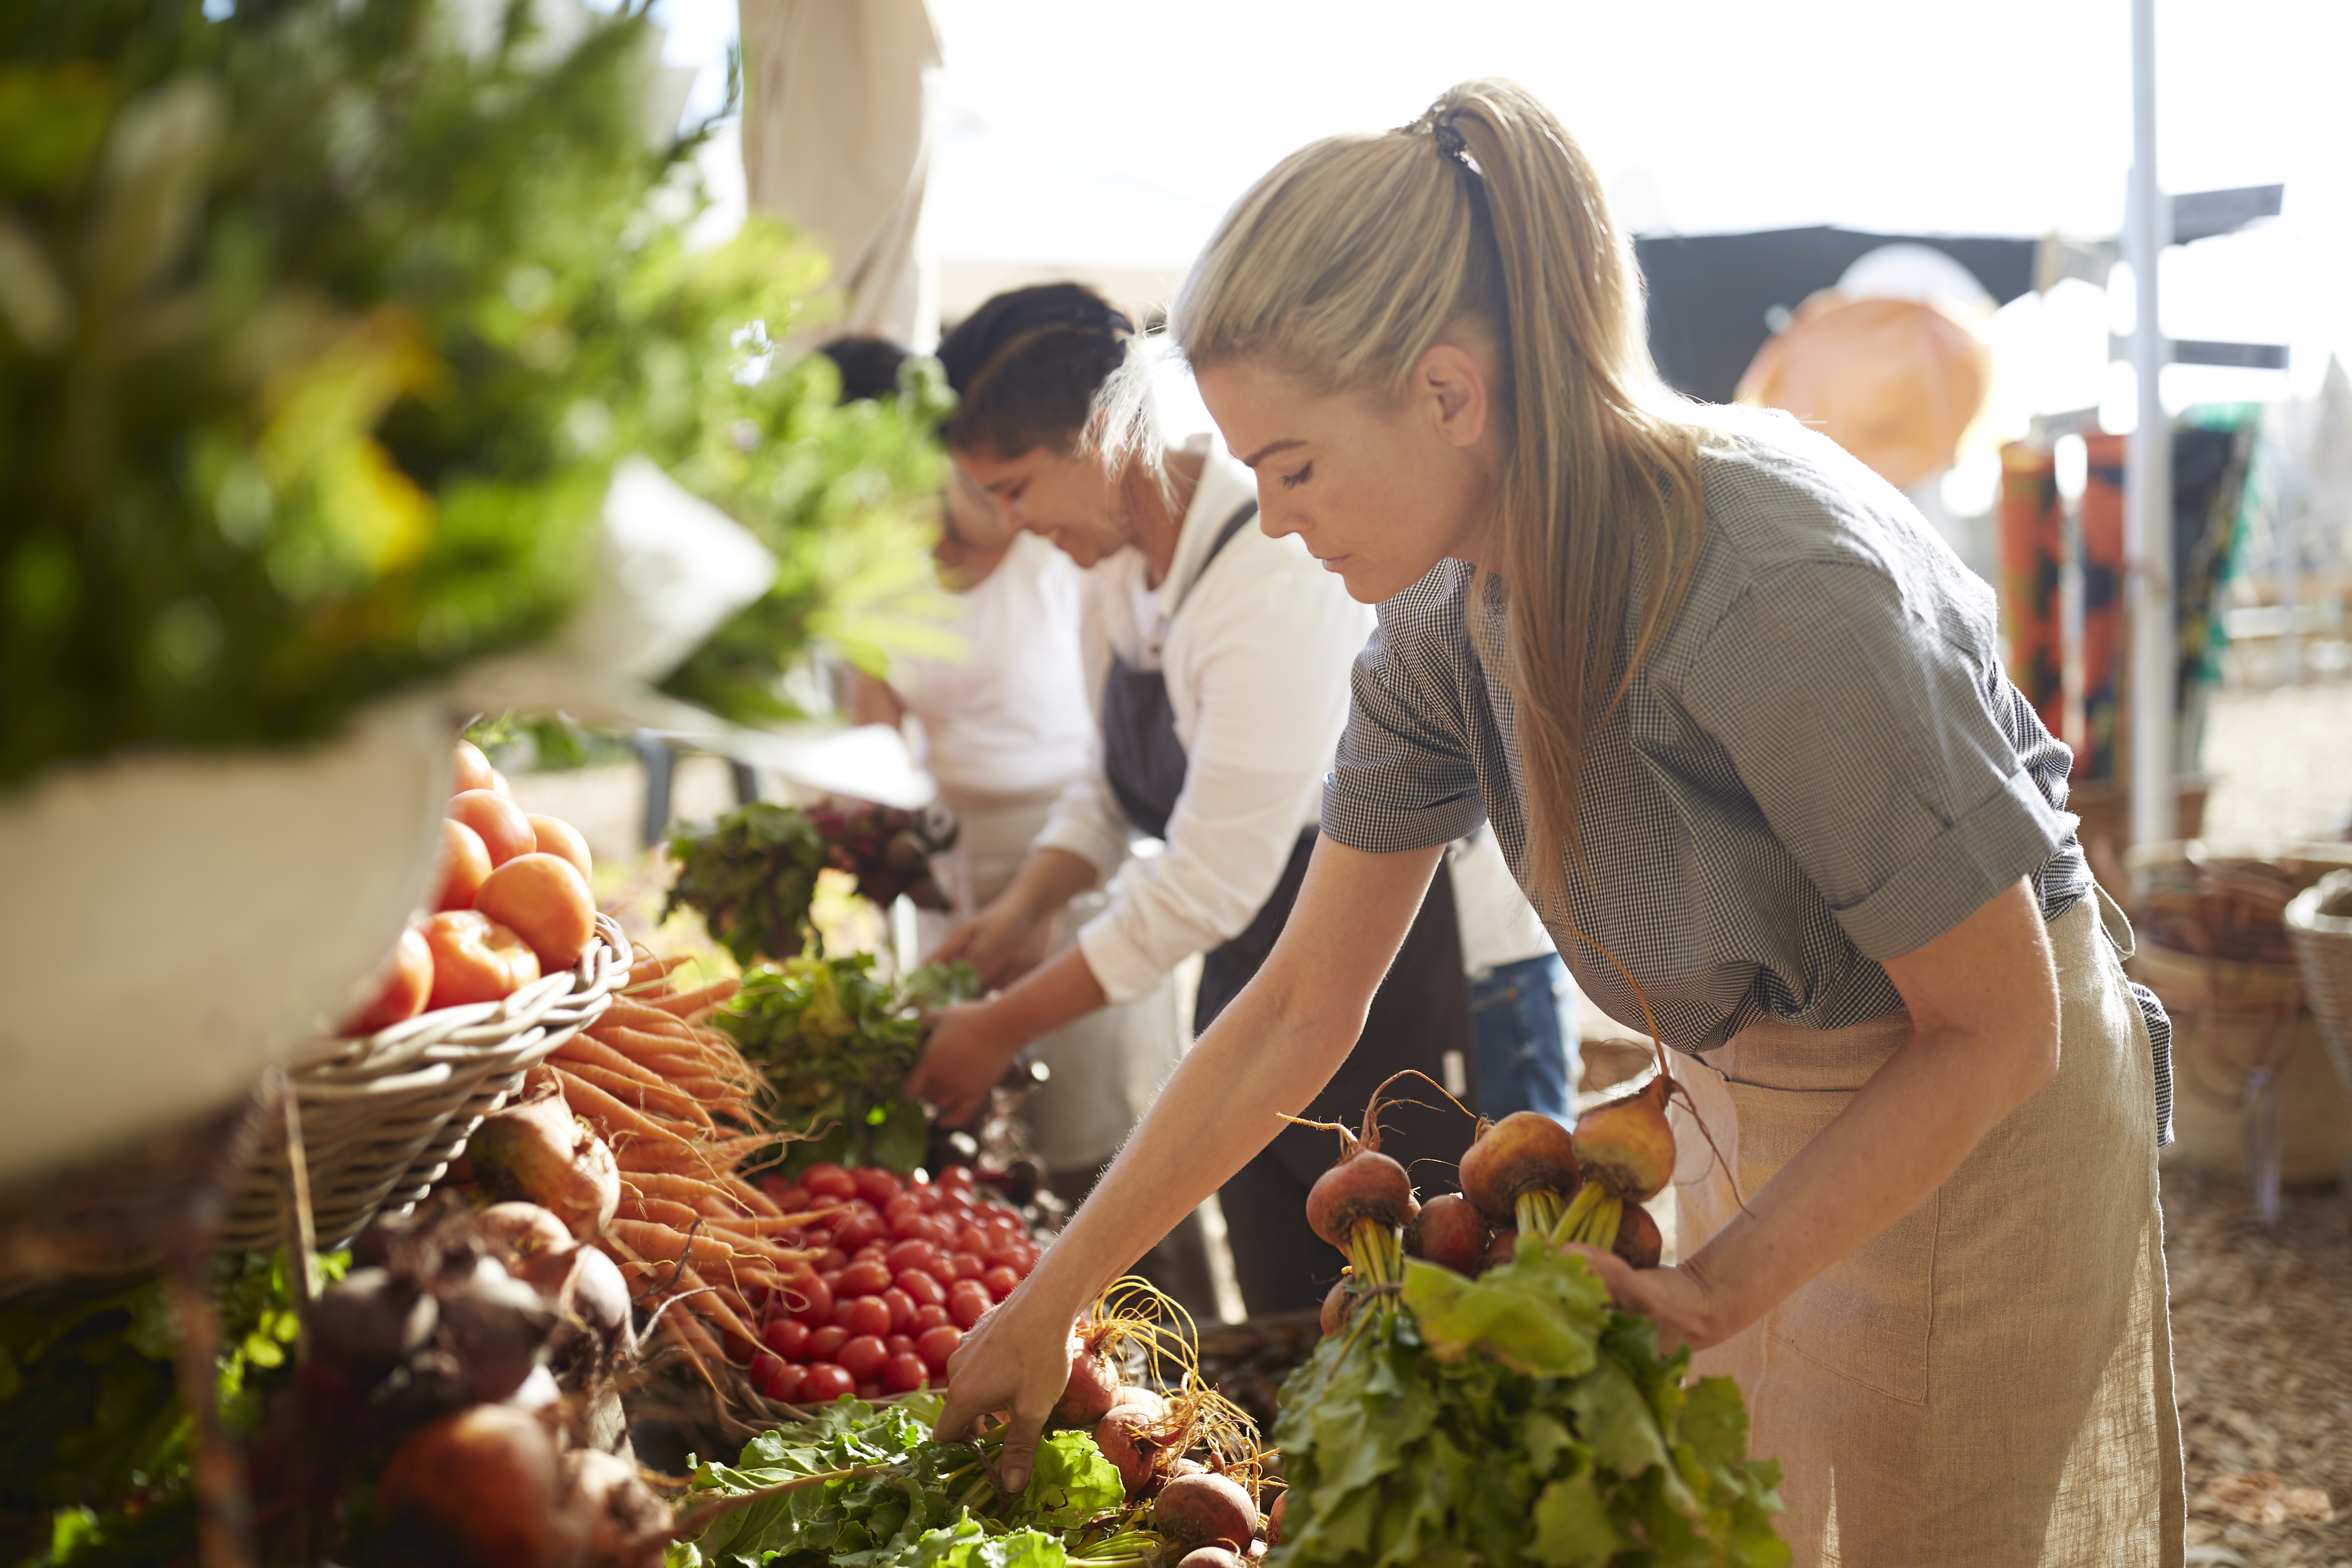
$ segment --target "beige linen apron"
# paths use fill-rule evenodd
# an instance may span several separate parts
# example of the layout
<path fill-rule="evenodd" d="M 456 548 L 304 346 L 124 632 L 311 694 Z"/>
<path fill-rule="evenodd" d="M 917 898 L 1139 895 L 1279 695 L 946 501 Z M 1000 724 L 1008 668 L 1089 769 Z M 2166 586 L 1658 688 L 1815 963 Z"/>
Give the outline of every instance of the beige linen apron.
<path fill-rule="evenodd" d="M 2182 1562 L 2183 1493 L 2158 1214 L 2150 1043 L 2120 968 L 2133 940 L 2124 917 L 2102 890 L 2050 924 L 2061 994 L 2061 1064 L 2055 1081 L 1998 1124 L 1933 1196 L 1733 1339 L 1696 1358 L 1698 1371 L 1735 1376 L 1748 1400 L 1751 1454 L 1781 1460 L 1788 1512 L 1780 1524 L 1799 1568 L 2168 1568 Z M 1835 1032 L 1759 1023 L 1698 1062 L 1677 1061 L 1698 1110 L 1752 1194 L 1822 1130 L 1909 1035 L 1908 1015 L 1897 1013 Z M 1735 1212 L 1731 1187 L 1678 1104 L 1677 1251 L 1687 1258 Z"/>
<path fill-rule="evenodd" d="M 1183 1033 L 1172 979 L 1164 978 L 1150 992 L 1124 1005 L 1104 1007 L 1036 1040 L 1024 1055 L 1045 1062 L 1052 1075 L 1028 1103 L 1033 1145 L 1041 1164 L 1055 1172 L 1087 1171 L 1109 1160 L 1135 1126 L 1181 1058 Z M 942 792 L 959 821 L 958 842 L 934 862 L 953 910 L 919 920 L 919 945 L 926 954 L 957 924 L 969 919 L 1009 886 L 1062 791 L 1057 787 L 1014 796 Z M 1074 900 L 1065 913 L 1060 951 L 1075 942 L 1077 930 L 1108 904 L 1108 894 L 1098 889 Z"/>

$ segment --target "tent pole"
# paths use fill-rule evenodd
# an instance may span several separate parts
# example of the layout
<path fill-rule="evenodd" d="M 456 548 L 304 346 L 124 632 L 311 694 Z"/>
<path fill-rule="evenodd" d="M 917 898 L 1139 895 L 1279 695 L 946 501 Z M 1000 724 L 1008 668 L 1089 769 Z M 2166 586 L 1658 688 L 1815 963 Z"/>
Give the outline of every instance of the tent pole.
<path fill-rule="evenodd" d="M 2126 552 L 2131 595 L 2130 826 L 2133 842 L 2146 844 L 2178 837 L 2174 795 L 2178 650 L 2172 574 L 2171 431 L 2158 392 L 2161 369 L 2168 353 L 2158 323 L 2159 257 L 2169 238 L 2169 206 L 2158 185 L 2157 162 L 2154 0 L 2131 0 L 2134 143 L 2125 248 L 2134 280 L 2135 319 L 2131 354 L 2137 384 L 2137 422 L 2128 445 L 2126 491 Z"/>

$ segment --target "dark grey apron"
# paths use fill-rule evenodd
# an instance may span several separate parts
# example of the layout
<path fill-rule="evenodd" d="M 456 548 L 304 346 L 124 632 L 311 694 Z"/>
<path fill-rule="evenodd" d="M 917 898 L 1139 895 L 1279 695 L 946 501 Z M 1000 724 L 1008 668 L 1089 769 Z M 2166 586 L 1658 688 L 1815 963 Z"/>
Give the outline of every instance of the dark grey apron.
<path fill-rule="evenodd" d="M 1454 900 L 1447 870 L 1442 861 L 1413 925 L 1373 999 L 1363 1031 L 1349 1057 L 1303 1115 L 1357 1127 L 1376 1086 L 1396 1072 L 1414 1068 L 1443 1083 L 1444 1053 L 1470 1054 L 1472 1037 Z M 1244 1303 L 1252 1316 L 1315 1307 L 1344 1265 L 1344 1256 L 1315 1237 L 1304 1215 L 1307 1191 L 1338 1154 L 1336 1134 L 1288 1126 L 1220 1191 Z M 1138 831 L 1164 837 L 1188 770 L 1161 670 L 1138 668 L 1114 654 L 1101 703 L 1105 773 L 1114 795 Z M 1297 899 L 1318 837 L 1313 827 L 1301 833 L 1272 895 L 1242 932 L 1205 955 L 1193 1019 L 1196 1036 L 1205 1030 L 1264 964 Z M 1429 1104 L 1384 1111 L 1382 1150 L 1403 1163 L 1424 1194 L 1454 1186 L 1454 1168 L 1469 1140 L 1472 1123 L 1428 1085 L 1409 1082 L 1401 1091 Z M 1224 546 L 1257 512 L 1253 501 L 1223 524 L 1172 615 Z"/>

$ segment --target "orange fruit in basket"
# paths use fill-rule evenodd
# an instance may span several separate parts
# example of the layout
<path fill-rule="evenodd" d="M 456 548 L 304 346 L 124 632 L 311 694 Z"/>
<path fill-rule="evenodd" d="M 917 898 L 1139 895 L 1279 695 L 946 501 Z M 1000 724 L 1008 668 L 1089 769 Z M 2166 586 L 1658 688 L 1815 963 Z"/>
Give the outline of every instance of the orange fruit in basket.
<path fill-rule="evenodd" d="M 595 908 L 586 882 L 571 861 L 554 854 L 533 853 L 519 856 L 494 869 L 476 894 L 474 910 L 515 931 L 535 952 L 545 973 L 572 967 L 593 937 Z"/>
<path fill-rule="evenodd" d="M 433 984 L 429 1005 L 434 1009 L 470 1003 L 501 1000 L 541 976 L 541 963 L 536 954 L 517 932 L 476 910 L 459 910 L 436 913 L 422 928 L 433 962 Z"/>
<path fill-rule="evenodd" d="M 344 1021 L 339 1032 L 346 1037 L 369 1035 L 415 1016 L 423 1009 L 432 992 L 434 971 L 431 951 L 420 931 L 414 927 L 404 930 L 373 980 L 378 986 L 373 1000 Z"/>
<path fill-rule="evenodd" d="M 451 798 L 444 815 L 473 829 L 481 838 L 488 850 L 493 867 L 536 849 L 536 839 L 526 815 L 509 798 L 488 788 L 461 792 Z"/>
<path fill-rule="evenodd" d="M 493 789 L 497 773 L 482 751 L 472 742 L 461 739 L 455 744 L 452 793 L 456 794 L 477 789 Z"/>
<path fill-rule="evenodd" d="M 527 819 L 535 835 L 537 851 L 557 855 L 571 862 L 584 879 L 592 876 L 592 860 L 586 839 L 578 830 L 561 819 L 542 815 L 530 815 Z"/>
<path fill-rule="evenodd" d="M 436 911 L 471 909 L 476 893 L 492 869 L 491 857 L 480 836 L 464 824 L 446 817 L 443 826 L 444 845 L 438 882 L 433 906 Z"/>

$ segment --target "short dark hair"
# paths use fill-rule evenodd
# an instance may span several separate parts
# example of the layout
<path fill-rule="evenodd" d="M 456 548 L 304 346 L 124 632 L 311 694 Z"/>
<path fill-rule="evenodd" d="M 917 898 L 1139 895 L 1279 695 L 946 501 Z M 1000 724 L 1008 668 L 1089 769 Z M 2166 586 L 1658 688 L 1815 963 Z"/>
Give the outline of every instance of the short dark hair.
<path fill-rule="evenodd" d="M 850 334 L 820 345 L 819 352 L 833 362 L 840 372 L 840 404 L 877 399 L 897 395 L 900 368 L 912 355 L 912 350 L 887 338 Z"/>
<path fill-rule="evenodd" d="M 960 402 L 940 433 L 950 448 L 983 449 L 1009 458 L 1043 446 L 1063 454 L 1072 450 L 1089 416 L 1095 395 L 1123 361 L 1131 321 L 1093 290 L 1075 282 L 1034 286 L 994 295 L 946 336 L 938 355 Z"/>

